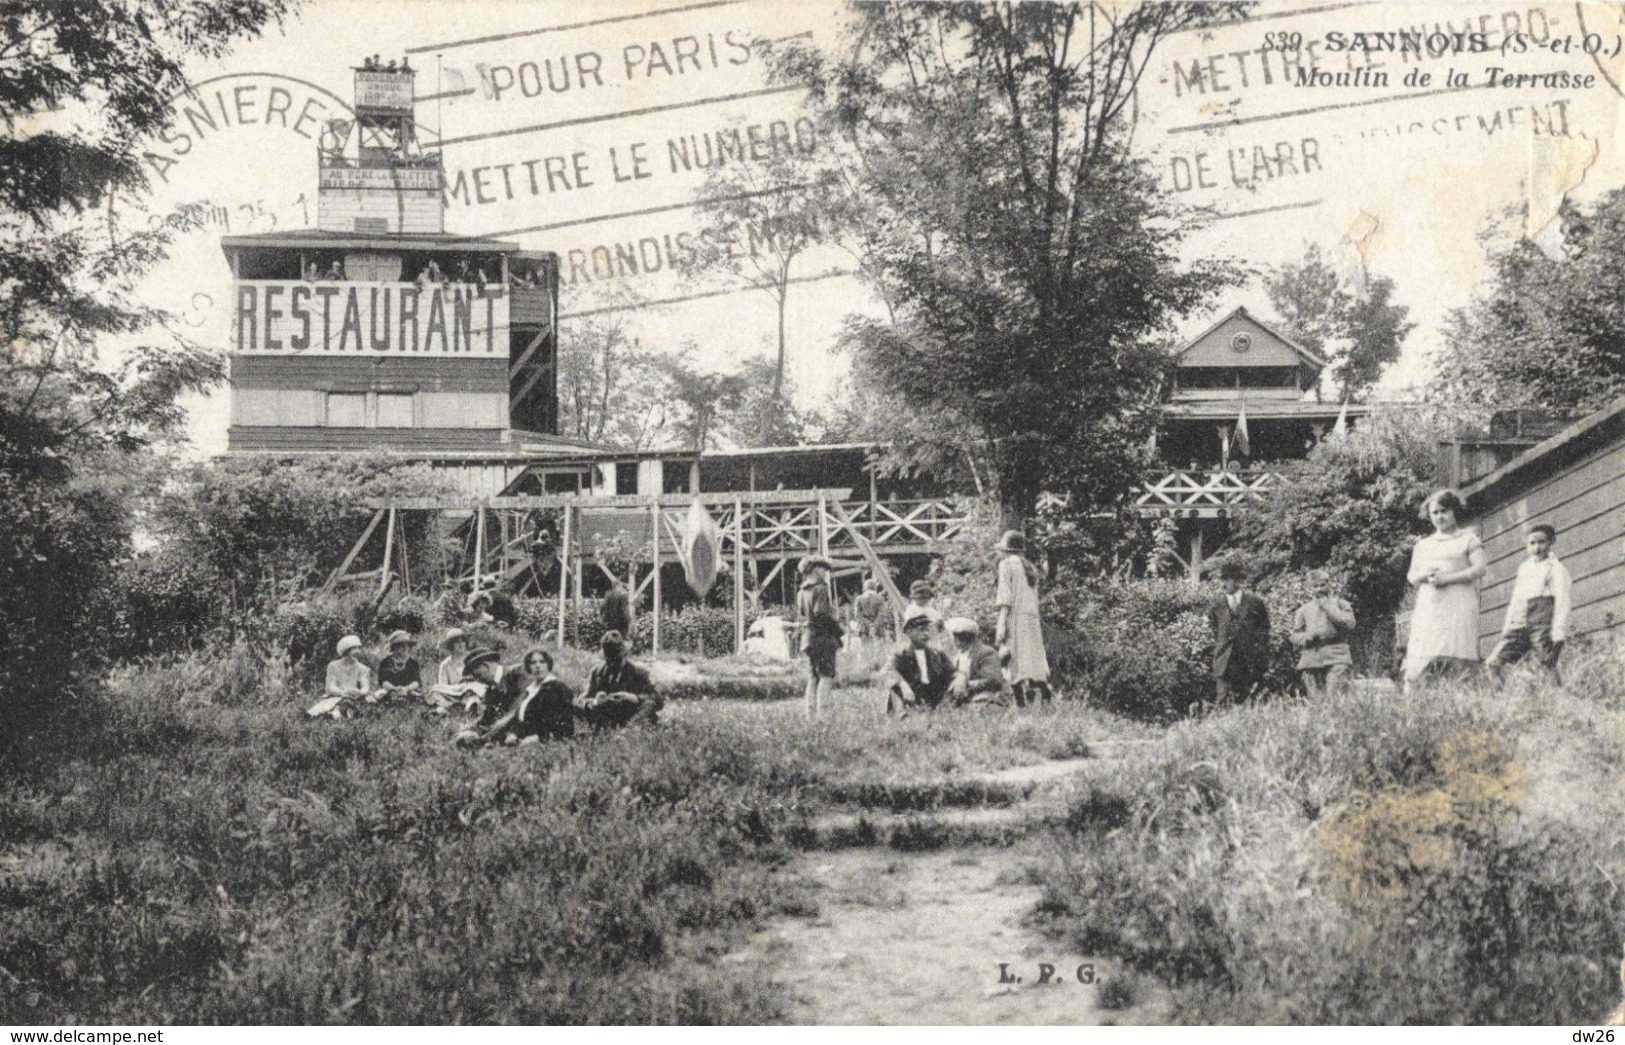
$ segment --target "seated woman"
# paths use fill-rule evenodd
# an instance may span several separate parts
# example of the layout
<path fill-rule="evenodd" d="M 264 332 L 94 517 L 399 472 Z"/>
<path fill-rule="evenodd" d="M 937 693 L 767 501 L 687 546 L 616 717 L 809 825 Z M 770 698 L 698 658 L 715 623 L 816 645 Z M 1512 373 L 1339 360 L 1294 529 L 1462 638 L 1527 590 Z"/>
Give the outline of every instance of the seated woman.
<path fill-rule="evenodd" d="M 469 647 L 469 641 L 462 629 L 453 628 L 448 631 L 441 644 L 448 654 L 437 665 L 434 682 L 426 695 L 426 701 L 436 713 L 444 714 L 452 708 L 463 704 L 465 700 L 477 694 L 476 685 L 465 678 L 465 660 Z"/>
<path fill-rule="evenodd" d="M 376 701 L 419 696 L 422 691 L 422 675 L 419 661 L 410 655 L 415 642 L 410 634 L 403 630 L 397 630 L 386 640 L 391 654 L 378 667 L 379 690 L 370 699 Z"/>
<path fill-rule="evenodd" d="M 369 698 L 373 693 L 371 668 L 357 657 L 363 644 L 357 635 L 346 635 L 337 642 L 337 658 L 327 665 L 324 698 L 306 711 L 310 717 L 324 717 L 341 718 L 354 716 L 356 704 Z"/>
<path fill-rule="evenodd" d="M 488 707 L 486 716 L 474 729 L 477 740 L 466 741 L 486 744 L 503 743 L 509 745 L 546 739 L 566 739 L 574 734 L 572 695 L 568 687 L 553 674 L 553 659 L 545 649 L 534 648 L 525 655 L 522 672 L 510 672 L 506 681 L 499 686 L 501 696 Z M 506 707 L 505 711 L 493 713 L 490 707 Z"/>
<path fill-rule="evenodd" d="M 595 730 L 634 724 L 653 724 L 664 705 L 648 672 L 625 658 L 626 642 L 618 631 L 605 632 L 601 642 L 603 663 L 592 670 L 586 691 L 573 704 L 580 718 Z"/>

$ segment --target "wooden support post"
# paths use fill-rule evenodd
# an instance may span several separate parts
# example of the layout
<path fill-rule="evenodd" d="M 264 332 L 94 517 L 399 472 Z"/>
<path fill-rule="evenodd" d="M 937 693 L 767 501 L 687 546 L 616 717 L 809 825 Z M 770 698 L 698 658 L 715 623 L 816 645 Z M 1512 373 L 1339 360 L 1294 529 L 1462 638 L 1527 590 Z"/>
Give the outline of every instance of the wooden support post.
<path fill-rule="evenodd" d="M 510 540 L 509 523 L 509 511 L 498 511 L 500 550 L 499 571 L 502 576 L 507 576 L 509 564 L 509 544 Z"/>
<path fill-rule="evenodd" d="M 1190 577 L 1193 583 L 1199 583 L 1201 570 L 1203 563 L 1203 530 L 1199 521 L 1193 537 L 1190 555 L 1189 570 Z"/>
<path fill-rule="evenodd" d="M 567 581 L 570 571 L 572 528 L 572 509 L 566 506 L 563 513 L 562 539 L 559 550 L 560 571 L 556 644 L 561 650 L 565 643 L 566 617 Z"/>
<path fill-rule="evenodd" d="M 484 507 L 476 508 L 475 548 L 473 584 L 470 599 L 480 591 L 482 587 L 485 527 L 485 512 Z"/>
<path fill-rule="evenodd" d="M 743 556 L 743 510 L 741 501 L 737 498 L 734 503 L 735 514 L 734 525 L 734 554 L 733 559 L 736 654 L 743 652 L 745 642 Z"/>
<path fill-rule="evenodd" d="M 817 502 L 818 522 L 817 534 L 818 538 L 817 554 L 821 557 L 828 558 L 829 554 L 828 535 L 828 521 L 827 500 L 823 491 L 819 489 Z"/>
<path fill-rule="evenodd" d="M 660 533 L 661 510 L 657 499 L 651 506 L 651 520 L 653 575 L 652 638 L 651 654 L 658 655 L 660 651 L 661 637 L 661 600 L 662 599 Z"/>
<path fill-rule="evenodd" d="M 383 559 L 383 579 L 381 583 L 377 598 L 381 602 L 390 585 L 390 581 L 393 576 L 393 563 L 394 541 L 396 522 L 396 510 L 392 508 L 388 510 L 386 532 L 386 541 Z"/>
<path fill-rule="evenodd" d="M 378 508 L 361 536 L 341 564 L 330 576 L 321 590 L 325 593 L 331 590 L 338 581 L 344 576 L 367 542 L 379 523 L 385 517 L 385 510 Z"/>
<path fill-rule="evenodd" d="M 905 600 L 870 542 L 862 535 L 841 506 L 840 501 L 833 501 L 831 505 L 831 510 L 838 523 L 847 530 L 886 593 L 891 604 L 898 633 L 901 634 L 901 613 Z"/>

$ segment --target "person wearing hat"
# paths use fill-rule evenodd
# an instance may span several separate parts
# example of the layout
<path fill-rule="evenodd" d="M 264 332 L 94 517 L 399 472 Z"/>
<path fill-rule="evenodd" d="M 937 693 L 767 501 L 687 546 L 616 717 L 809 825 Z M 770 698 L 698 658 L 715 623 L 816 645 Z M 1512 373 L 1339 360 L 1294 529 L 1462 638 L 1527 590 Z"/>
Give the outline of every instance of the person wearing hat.
<path fill-rule="evenodd" d="M 1233 699 L 1246 700 L 1261 681 L 1268 667 L 1270 626 L 1267 607 L 1258 596 L 1245 590 L 1247 576 L 1245 568 L 1236 559 L 1225 559 L 1218 571 L 1222 594 L 1209 605 L 1208 618 L 1214 634 L 1212 669 L 1218 703 Z"/>
<path fill-rule="evenodd" d="M 619 631 L 605 632 L 600 644 L 604 662 L 591 671 L 586 689 L 574 702 L 575 715 L 596 731 L 633 724 L 653 724 L 664 704 L 648 672 L 640 666 L 626 659 L 626 641 Z"/>
<path fill-rule="evenodd" d="M 903 611 L 903 628 L 906 644 L 893 655 L 883 676 L 888 685 L 887 713 L 891 715 L 904 714 L 910 709 L 923 707 L 932 711 L 944 700 L 954 676 L 954 666 L 945 653 L 931 645 L 931 618 L 919 607 L 910 605 Z"/>
<path fill-rule="evenodd" d="M 886 639 L 888 618 L 886 599 L 879 591 L 879 581 L 873 575 L 864 581 L 863 591 L 853 600 L 852 615 L 857 639 L 864 643 L 874 640 Z"/>
<path fill-rule="evenodd" d="M 505 686 L 502 676 L 499 651 L 482 647 L 470 651 L 465 660 L 466 677 L 479 686 L 482 695 L 479 718 L 474 725 L 459 732 L 454 739 L 459 746 L 471 746 L 484 743 L 492 726 L 509 712 L 517 696 L 517 691 L 513 684 L 518 673 L 510 673 Z"/>
<path fill-rule="evenodd" d="M 338 697 L 344 699 L 365 699 L 373 690 L 371 668 L 358 657 L 363 644 L 357 635 L 346 635 L 338 641 L 336 649 L 338 657 L 327 666 L 325 692 L 328 697 Z"/>
<path fill-rule="evenodd" d="M 378 678 L 379 687 L 374 699 L 393 699 L 398 697 L 419 696 L 422 691 L 422 673 L 418 660 L 410 654 L 416 642 L 409 633 L 403 630 L 397 630 L 388 637 L 387 644 L 391 653 L 378 667 Z"/>
<path fill-rule="evenodd" d="M 467 607 L 467 612 L 471 624 L 478 625 L 490 625 L 495 623 L 495 618 L 491 615 L 492 598 L 489 592 L 479 591 L 471 594 Z"/>
<path fill-rule="evenodd" d="M 307 714 L 314 718 L 328 717 L 337 718 L 351 717 L 356 711 L 355 703 L 366 699 L 373 693 L 371 670 L 358 656 L 363 644 L 356 635 L 345 635 L 336 645 L 337 658 L 327 665 L 324 698 L 308 709 Z"/>
<path fill-rule="evenodd" d="M 487 702 L 479 723 L 459 735 L 458 743 L 463 746 L 498 744 L 514 745 L 522 742 L 571 737 L 574 729 L 572 695 L 568 687 L 553 674 L 553 658 L 547 650 L 537 647 L 526 652 L 521 669 L 506 672 L 501 682 L 493 685 L 493 696 Z"/>
<path fill-rule="evenodd" d="M 981 641 L 978 623 L 967 617 L 956 617 L 946 621 L 946 629 L 955 642 L 954 675 L 948 689 L 948 698 L 955 705 L 1007 706 L 1010 692 L 997 651 Z"/>
<path fill-rule="evenodd" d="M 803 578 L 797 597 L 797 611 L 806 628 L 806 648 L 810 669 L 805 695 L 807 715 L 816 716 L 829 696 L 838 673 L 837 662 L 843 631 L 835 612 L 828 579 L 831 566 L 828 560 L 818 556 L 812 556 L 803 560 L 801 567 Z"/>
<path fill-rule="evenodd" d="M 1006 669 L 1018 706 L 1041 699 L 1047 702 L 1052 698 L 1049 682 L 1050 673 L 1041 630 L 1037 584 L 1039 577 L 1038 570 L 1026 557 L 1027 546 L 1025 538 L 1019 531 L 1009 530 L 1002 536 L 996 547 L 998 554 L 996 603 L 998 608 L 995 642 L 1006 659 Z"/>
<path fill-rule="evenodd" d="M 930 622 L 932 642 L 943 636 L 943 614 L 930 603 L 935 595 L 934 587 L 929 580 L 919 579 L 910 583 L 908 603 L 904 608 L 912 607 L 924 614 Z"/>
<path fill-rule="evenodd" d="M 465 660 L 469 647 L 469 641 L 466 633 L 460 628 L 450 628 L 440 644 L 447 654 L 439 663 L 436 674 L 436 687 L 459 687 L 465 676 Z"/>
<path fill-rule="evenodd" d="M 434 684 L 426 695 L 426 700 L 435 714 L 445 714 L 455 707 L 470 704 L 484 694 L 484 685 L 469 678 L 466 671 L 466 660 L 470 645 L 468 636 L 462 629 L 453 628 L 448 631 L 441 644 L 448 654 L 437 665 Z"/>

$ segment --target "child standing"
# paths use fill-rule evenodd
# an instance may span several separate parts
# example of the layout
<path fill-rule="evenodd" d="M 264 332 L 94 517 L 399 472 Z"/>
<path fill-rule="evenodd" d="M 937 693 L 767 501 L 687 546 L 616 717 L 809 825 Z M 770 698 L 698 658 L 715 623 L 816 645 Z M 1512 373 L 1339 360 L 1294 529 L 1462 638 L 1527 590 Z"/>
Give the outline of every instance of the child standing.
<path fill-rule="evenodd" d="M 1344 685 L 1352 666 L 1352 659 L 1347 639 L 1355 624 L 1354 612 L 1348 602 L 1334 594 L 1329 573 L 1324 570 L 1313 570 L 1310 575 L 1311 599 L 1295 611 L 1290 636 L 1292 642 L 1301 649 L 1297 667 L 1307 695 L 1316 699 Z"/>
<path fill-rule="evenodd" d="M 1556 530 L 1546 523 L 1530 528 L 1526 542 L 1527 558 L 1520 564 L 1514 582 L 1500 641 L 1486 663 L 1498 672 L 1502 667 L 1521 661 L 1532 652 L 1541 666 L 1557 680 L 1557 662 L 1565 642 L 1572 602 L 1572 580 L 1568 570 L 1552 553 Z"/>

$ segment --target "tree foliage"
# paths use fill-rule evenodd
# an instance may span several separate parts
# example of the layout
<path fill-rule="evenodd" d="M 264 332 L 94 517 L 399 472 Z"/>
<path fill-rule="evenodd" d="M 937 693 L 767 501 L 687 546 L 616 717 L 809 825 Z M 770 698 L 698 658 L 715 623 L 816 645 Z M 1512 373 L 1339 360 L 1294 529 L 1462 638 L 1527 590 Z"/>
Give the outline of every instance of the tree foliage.
<path fill-rule="evenodd" d="M 345 558 L 375 512 L 365 502 L 452 494 L 456 490 L 425 465 L 408 464 L 383 456 L 346 454 L 285 459 L 262 457 L 224 458 L 188 468 L 171 482 L 155 506 L 154 527 L 165 539 L 148 566 L 208 586 L 217 601 L 219 620 L 240 624 L 269 612 L 279 598 L 288 598 L 320 584 Z M 425 581 L 444 565 L 442 538 L 429 512 L 400 512 L 395 540 L 407 549 L 409 568 Z M 352 569 L 373 569 L 382 561 L 383 527 L 374 532 L 369 559 Z"/>
<path fill-rule="evenodd" d="M 197 209 L 152 216 L 112 196 L 141 189 L 140 142 L 168 119 L 171 98 L 184 88 L 183 62 L 194 56 L 214 56 L 283 13 L 284 0 L 180 0 L 47 0 L 0 9 L 0 114 L 8 131 L 0 140 L 0 395 L 0 719 L 22 713 L 37 700 L 58 698 L 98 667 L 120 565 L 130 552 L 135 498 L 127 479 L 134 456 L 172 436 L 183 420 L 179 397 L 216 383 L 223 374 L 219 356 L 177 335 L 168 315 L 135 301 L 135 284 L 163 257 L 174 238 L 199 224 Z"/>
<path fill-rule="evenodd" d="M 665 416 L 660 397 L 664 389 L 664 377 L 660 359 L 643 351 L 639 343 L 627 337 L 624 321 L 590 321 L 572 329 L 560 339 L 559 372 L 560 431 L 563 435 L 634 450 L 650 448 L 664 432 Z"/>
<path fill-rule="evenodd" d="M 855 324 L 847 341 L 880 389 L 913 407 L 947 403 L 988 448 L 1006 516 L 1030 515 L 1040 489 L 1063 490 L 1089 505 L 1114 503 L 1133 481 L 1130 448 L 1146 439 L 1165 358 L 1152 337 L 1234 278 L 1228 266 L 1207 261 L 1182 269 L 1174 255 L 1181 233 L 1159 200 L 1152 177 L 1129 153 L 1130 103 L 1153 51 L 1166 34 L 1227 16 L 1232 8 L 1198 4 L 1087 5 L 1075 4 L 860 5 L 856 10 L 853 56 L 836 60 L 807 48 L 791 49 L 776 63 L 780 74 L 812 85 L 811 96 L 831 140 L 842 143 L 865 205 L 863 235 L 869 266 L 896 322 Z"/>
<path fill-rule="evenodd" d="M 1438 362 L 1439 376 L 1433 391 L 1437 397 L 1491 409 L 1524 406 L 1581 414 L 1599 409 L 1625 394 L 1625 222 L 1625 190 L 1614 189 L 1588 207 L 1566 201 L 1558 214 L 1564 244 L 1561 258 L 1550 257 L 1526 237 L 1509 238 L 1504 230 L 1521 227 L 1523 214 L 1511 209 L 1502 218 L 1502 229 L 1488 229 L 1484 236 L 1492 274 L 1476 301 L 1454 312 Z"/>
<path fill-rule="evenodd" d="M 1329 361 L 1332 390 L 1335 399 L 1361 401 L 1386 368 L 1399 358 L 1403 342 L 1416 325 L 1407 322 L 1408 308 L 1393 303 L 1394 283 L 1389 277 L 1367 277 L 1361 290 L 1351 291 L 1315 245 L 1309 248 L 1301 262 L 1283 265 L 1266 279 L 1266 290 L 1290 337 Z"/>
<path fill-rule="evenodd" d="M 1346 438 L 1327 437 L 1302 461 L 1284 465 L 1285 481 L 1273 487 L 1269 499 L 1249 505 L 1234 519 L 1230 543 L 1265 574 L 1327 567 L 1343 585 L 1359 617 L 1370 621 L 1393 613 L 1407 590 L 1405 578 L 1412 543 L 1427 530 L 1420 509 L 1433 488 L 1437 442 L 1452 431 L 1454 423 L 1431 411 L 1396 407 L 1378 410 L 1355 426 Z"/>

